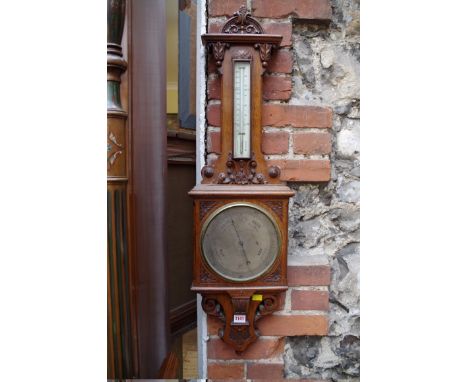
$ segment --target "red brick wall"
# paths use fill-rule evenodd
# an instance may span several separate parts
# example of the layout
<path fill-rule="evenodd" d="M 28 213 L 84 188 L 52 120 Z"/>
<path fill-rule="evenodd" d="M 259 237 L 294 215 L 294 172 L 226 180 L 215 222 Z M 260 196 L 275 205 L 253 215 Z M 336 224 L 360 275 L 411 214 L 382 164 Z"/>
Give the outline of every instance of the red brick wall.
<path fill-rule="evenodd" d="M 284 35 L 281 47 L 275 51 L 264 76 L 263 89 L 264 106 L 262 114 L 263 132 L 262 149 L 268 161 L 282 168 L 281 179 L 287 181 L 321 182 L 330 180 L 330 165 L 332 114 L 331 108 L 305 105 L 293 105 L 289 103 L 292 89 L 293 49 L 291 38 L 293 18 L 307 19 L 325 23 L 331 19 L 331 8 L 328 0 L 251 0 L 252 14 L 262 25 L 267 33 Z M 289 290 L 282 295 L 282 310 L 261 319 L 256 323 L 262 336 L 241 355 L 236 354 L 233 349 L 220 340 L 217 334 L 222 324 L 214 318 L 208 317 L 208 333 L 210 338 L 207 344 L 208 360 L 208 379 L 261 379 L 276 380 L 284 378 L 283 371 L 284 365 L 283 356 L 286 336 L 326 335 L 328 331 L 328 286 L 330 282 L 330 267 L 326 264 L 309 264 L 306 259 L 297 259 L 288 266 Z M 208 65 L 207 150 L 211 161 L 220 153 L 220 111 L 221 82 L 213 61 L 209 58 Z M 223 24 L 242 4 L 246 4 L 246 0 L 208 0 L 208 32 L 220 32 Z"/>
<path fill-rule="evenodd" d="M 291 264 L 288 268 L 289 290 L 283 294 L 281 303 L 282 309 L 269 316 L 264 317 L 256 322 L 262 336 L 241 355 L 236 354 L 234 350 L 223 342 L 217 335 L 223 323 L 212 317 L 208 317 L 208 334 L 210 339 L 207 344 L 208 360 L 208 378 L 219 379 L 263 379 L 274 380 L 283 379 L 283 371 L 284 365 L 283 356 L 286 336 L 326 335 L 328 331 L 328 286 L 330 282 L 330 269 L 329 265 L 302 264 L 300 259 Z"/>

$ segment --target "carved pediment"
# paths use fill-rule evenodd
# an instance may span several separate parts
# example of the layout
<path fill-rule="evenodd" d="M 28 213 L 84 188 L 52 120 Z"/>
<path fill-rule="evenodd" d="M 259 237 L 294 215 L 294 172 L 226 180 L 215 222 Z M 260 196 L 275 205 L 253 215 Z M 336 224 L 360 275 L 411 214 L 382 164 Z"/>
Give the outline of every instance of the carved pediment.
<path fill-rule="evenodd" d="M 226 23 L 222 29 L 222 33 L 235 34 L 263 34 L 264 30 L 258 22 L 252 18 L 250 12 L 248 12 L 247 7 L 243 5 Z"/>

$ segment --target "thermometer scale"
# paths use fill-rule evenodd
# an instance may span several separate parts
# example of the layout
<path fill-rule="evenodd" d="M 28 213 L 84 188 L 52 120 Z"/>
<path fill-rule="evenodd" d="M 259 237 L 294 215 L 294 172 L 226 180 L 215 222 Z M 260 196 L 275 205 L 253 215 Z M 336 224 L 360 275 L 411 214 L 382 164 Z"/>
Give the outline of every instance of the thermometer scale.
<path fill-rule="evenodd" d="M 250 124 L 251 118 L 250 112 L 251 108 L 251 66 L 250 61 L 246 61 L 234 60 L 234 107 L 233 150 L 233 157 L 236 159 L 245 159 L 250 158 L 251 154 L 250 140 L 251 136 L 251 128 Z"/>

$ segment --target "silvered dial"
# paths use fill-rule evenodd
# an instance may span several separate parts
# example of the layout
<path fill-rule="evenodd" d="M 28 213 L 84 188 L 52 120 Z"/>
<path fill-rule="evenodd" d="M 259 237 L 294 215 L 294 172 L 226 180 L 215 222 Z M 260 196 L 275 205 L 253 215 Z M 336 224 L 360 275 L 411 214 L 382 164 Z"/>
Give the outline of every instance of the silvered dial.
<path fill-rule="evenodd" d="M 254 279 L 265 273 L 274 263 L 279 253 L 280 245 L 280 233 L 276 224 L 266 211 L 256 205 L 245 203 L 233 203 L 218 209 L 204 225 L 202 231 L 202 253 L 206 261 L 212 269 L 224 278 L 234 281 L 245 281 Z"/>
<path fill-rule="evenodd" d="M 235 159 L 242 158 L 250 158 L 250 130 L 251 128 L 250 123 L 251 119 L 250 112 L 251 83 L 250 79 L 251 75 L 251 68 L 250 61 L 234 61 L 234 85 L 233 89 L 234 103 L 234 111 L 233 144 L 233 156 Z"/>

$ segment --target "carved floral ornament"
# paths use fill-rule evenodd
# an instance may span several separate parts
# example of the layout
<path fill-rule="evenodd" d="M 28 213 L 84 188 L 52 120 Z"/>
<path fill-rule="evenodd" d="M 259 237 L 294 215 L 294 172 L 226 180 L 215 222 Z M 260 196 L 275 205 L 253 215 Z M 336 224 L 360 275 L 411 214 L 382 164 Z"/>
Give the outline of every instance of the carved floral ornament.
<path fill-rule="evenodd" d="M 222 33 L 236 34 L 238 33 L 245 34 L 262 34 L 265 32 L 261 26 L 256 20 L 252 18 L 245 5 L 242 5 L 238 11 L 226 22 L 222 29 Z"/>
<path fill-rule="evenodd" d="M 223 60 L 224 60 L 225 50 L 230 48 L 230 44 L 228 43 L 218 41 L 209 44 L 208 48 L 212 53 L 218 67 L 221 67 Z M 254 45 L 254 49 L 259 49 L 260 53 L 260 57 L 262 62 L 262 66 L 266 67 L 271 59 L 271 55 L 274 45 L 267 43 L 258 43 Z"/>
<path fill-rule="evenodd" d="M 112 131 L 109 133 L 107 147 L 108 156 L 107 160 L 108 164 L 107 166 L 108 170 L 111 168 L 119 156 L 123 154 L 124 147 L 122 144 L 118 143 L 115 135 Z"/>
<path fill-rule="evenodd" d="M 240 50 L 239 50 L 235 53 L 234 53 L 232 58 L 235 59 L 251 59 L 252 57 L 252 56 L 251 52 L 247 50 L 242 49 Z"/>
<path fill-rule="evenodd" d="M 216 61 L 216 64 L 219 68 L 222 64 L 222 62 L 224 59 L 225 48 L 229 48 L 229 44 L 220 42 L 219 41 L 214 43 L 209 44 L 209 48 L 211 48 L 211 50 Z"/>
<path fill-rule="evenodd" d="M 271 58 L 272 44 L 255 44 L 255 48 L 260 50 L 260 57 L 262 61 L 262 66 L 265 67 L 267 66 Z"/>
<path fill-rule="evenodd" d="M 246 162 L 245 160 L 234 161 L 232 157 L 232 153 L 229 153 L 228 157 L 228 161 L 226 163 L 226 172 L 221 172 L 218 176 L 218 183 L 223 184 L 262 184 L 266 183 L 264 175 L 256 172 L 257 164 L 255 160 L 255 155 L 252 151 L 252 159 Z"/>
<path fill-rule="evenodd" d="M 261 173 L 257 173 L 257 163 L 255 159 L 255 153 L 252 152 L 251 159 L 247 161 L 243 160 L 234 160 L 230 151 L 229 153 L 225 171 L 219 173 L 217 179 L 217 184 L 236 184 L 240 185 L 251 184 L 264 184 L 268 183 L 266 177 Z M 202 177 L 207 178 L 211 178 L 215 173 L 215 168 L 211 165 L 205 165 L 201 171 Z M 268 174 L 271 178 L 275 178 L 279 177 L 281 170 L 276 166 L 270 166 L 268 170 Z"/>

